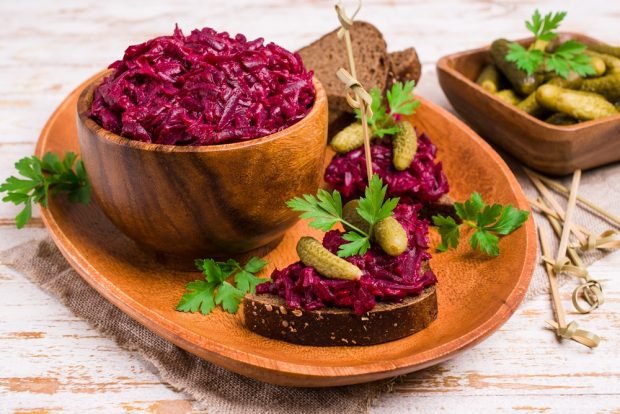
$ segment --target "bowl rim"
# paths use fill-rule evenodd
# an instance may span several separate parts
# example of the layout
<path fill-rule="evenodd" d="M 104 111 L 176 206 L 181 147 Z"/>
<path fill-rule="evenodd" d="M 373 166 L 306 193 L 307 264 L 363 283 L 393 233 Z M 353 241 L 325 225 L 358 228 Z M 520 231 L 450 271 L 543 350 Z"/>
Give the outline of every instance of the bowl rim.
<path fill-rule="evenodd" d="M 498 103 L 504 107 L 520 116 L 539 127 L 554 131 L 566 133 L 577 132 L 602 124 L 620 121 L 620 113 L 609 117 L 587 121 L 583 121 L 573 125 L 556 125 L 548 123 L 533 116 L 500 99 L 454 68 L 452 62 L 457 59 L 464 58 L 468 58 L 472 55 L 482 52 L 488 52 L 490 49 L 490 44 L 482 47 L 467 50 L 443 56 L 437 62 L 437 69 L 444 72 L 466 84 L 475 88 L 480 91 L 489 99 Z M 577 32 L 562 31 L 558 32 L 560 36 L 564 35 L 570 38 L 574 38 L 591 43 L 601 44 L 605 42 Z M 515 40 L 515 42 L 525 44 L 533 41 L 535 37 L 528 37 Z"/>
<path fill-rule="evenodd" d="M 93 76 L 79 94 L 77 102 L 77 116 L 78 123 L 82 123 L 93 134 L 115 144 L 134 149 L 157 152 L 197 153 L 208 152 L 220 152 L 257 146 L 271 142 L 287 136 L 299 130 L 309 119 L 319 116 L 322 108 L 326 107 L 327 99 L 325 89 L 317 77 L 313 76 L 312 81 L 315 88 L 315 98 L 311 109 L 302 119 L 286 128 L 269 135 L 243 141 L 212 145 L 177 145 L 150 143 L 126 138 L 104 128 L 86 114 L 91 106 L 95 88 L 109 75 L 114 71 L 111 69 L 105 69 Z"/>

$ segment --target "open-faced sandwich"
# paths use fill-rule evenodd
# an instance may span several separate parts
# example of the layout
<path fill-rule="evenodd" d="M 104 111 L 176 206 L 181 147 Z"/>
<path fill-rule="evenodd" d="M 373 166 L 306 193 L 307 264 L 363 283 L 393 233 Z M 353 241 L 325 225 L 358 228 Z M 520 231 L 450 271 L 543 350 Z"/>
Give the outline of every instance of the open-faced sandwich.
<path fill-rule="evenodd" d="M 264 336 L 306 345 L 332 346 L 377 344 L 408 336 L 428 326 L 437 316 L 436 277 L 429 265 L 428 222 L 421 214 L 448 193 L 448 184 L 440 162 L 435 161 L 436 149 L 425 134 L 417 134 L 413 126 L 404 117 L 411 115 L 420 102 L 413 98 L 413 82 L 404 83 L 397 82 L 389 90 L 385 100 L 378 87 L 372 90 L 372 116 L 367 122 L 374 139 L 371 148 L 373 175 L 369 183 L 363 146 L 364 139 L 360 122 L 353 123 L 334 136 L 330 144 L 337 153 L 326 169 L 324 180 L 334 191 L 319 190 L 316 196 L 307 195 L 290 201 L 289 206 L 311 221 L 311 226 L 327 231 L 321 243 L 310 237 L 301 238 L 297 246 L 299 261 L 273 273 L 270 281 L 257 286 L 256 294 L 244 298 L 244 317 L 247 328 Z M 340 222 L 343 229 L 331 229 Z"/>

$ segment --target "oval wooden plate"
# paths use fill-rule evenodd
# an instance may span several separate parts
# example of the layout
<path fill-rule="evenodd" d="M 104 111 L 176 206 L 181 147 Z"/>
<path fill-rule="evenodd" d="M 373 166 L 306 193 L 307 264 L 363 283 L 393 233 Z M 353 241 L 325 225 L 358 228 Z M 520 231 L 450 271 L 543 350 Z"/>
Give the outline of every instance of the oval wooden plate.
<path fill-rule="evenodd" d="M 57 245 L 67 259 L 85 280 L 116 306 L 157 334 L 192 353 L 237 373 L 271 383 L 292 386 L 326 387 L 372 381 L 410 372 L 439 363 L 476 344 L 502 325 L 521 303 L 529 283 L 536 259 L 536 238 L 533 220 L 500 242 L 501 255 L 494 259 L 471 253 L 467 241 L 456 251 L 434 255 L 431 265 L 438 276 L 439 318 L 425 330 L 402 340 L 370 347 L 304 347 L 264 338 L 245 329 L 239 317 L 217 310 L 208 316 L 176 312 L 175 308 L 187 282 L 198 278 L 200 274 L 167 270 L 155 255 L 141 249 L 117 230 L 94 202 L 88 205 L 76 205 L 57 196 L 42 213 L 43 219 Z M 466 198 L 474 191 L 480 192 L 485 200 L 512 204 L 524 209 L 529 208 L 517 181 L 499 156 L 467 126 L 435 104 L 420 98 L 423 103 L 412 120 L 419 129 L 427 132 L 439 149 L 438 156 L 442 161 L 451 186 L 451 196 L 458 200 Z M 76 134 L 76 101 L 81 87 L 70 94 L 51 117 L 41 133 L 36 152 L 40 156 L 46 152 L 79 151 Z M 270 263 L 265 276 L 275 267 L 283 267 L 296 260 L 295 243 L 302 234 L 322 236 L 301 221 L 287 233 L 279 246 L 266 257 Z M 438 242 L 438 236 L 433 232 L 431 236 L 434 245 Z"/>

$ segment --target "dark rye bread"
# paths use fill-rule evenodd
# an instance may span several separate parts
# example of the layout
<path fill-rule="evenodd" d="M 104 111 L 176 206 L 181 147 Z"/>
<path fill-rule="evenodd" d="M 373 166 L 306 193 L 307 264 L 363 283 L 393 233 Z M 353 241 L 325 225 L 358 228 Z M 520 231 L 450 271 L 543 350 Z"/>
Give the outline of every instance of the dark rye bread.
<path fill-rule="evenodd" d="M 353 112 L 346 102 L 343 83 L 337 78 L 336 73 L 339 68 L 349 69 L 345 49 L 344 40 L 338 39 L 336 29 L 298 51 L 303 60 L 306 67 L 312 70 L 321 82 L 327 93 L 330 116 L 333 112 L 334 120 L 342 112 Z M 387 82 L 389 67 L 387 45 L 381 33 L 376 27 L 369 23 L 361 21 L 355 21 L 350 31 L 354 54 L 356 62 L 357 78 L 367 90 L 377 87 L 383 90 Z"/>
<path fill-rule="evenodd" d="M 415 80 L 417 85 L 421 72 L 421 66 L 414 48 L 409 48 L 399 52 L 388 53 L 386 43 L 381 33 L 376 27 L 369 23 L 361 21 L 355 21 L 351 31 L 352 43 L 356 64 L 358 78 L 367 90 L 377 87 L 383 91 L 395 81 L 402 81 Z M 341 81 L 337 78 L 336 73 L 339 68 L 349 68 L 344 47 L 344 40 L 338 39 L 336 29 L 298 51 L 302 58 L 306 67 L 314 71 L 316 76 L 322 83 L 327 92 L 329 108 L 328 133 L 330 138 L 337 132 L 354 121 L 353 109 L 346 102 L 344 86 Z"/>
<path fill-rule="evenodd" d="M 389 62 L 388 85 L 389 88 L 395 81 L 405 82 L 413 80 L 417 86 L 421 75 L 421 63 L 416 52 L 415 48 L 411 47 L 404 50 L 390 53 L 388 57 Z"/>
<path fill-rule="evenodd" d="M 407 297 L 398 303 L 388 303 L 378 302 L 372 310 L 361 316 L 356 315 L 350 308 L 328 308 L 312 311 L 287 308 L 284 298 L 271 294 L 245 295 L 243 302 L 243 313 L 245 326 L 250 330 L 262 336 L 308 346 L 347 346 L 374 345 L 399 339 L 413 334 L 425 328 L 437 318 L 438 310 L 435 286 L 429 286 L 419 296 Z M 429 269 L 429 265 L 427 261 L 422 263 L 423 270 Z"/>
<path fill-rule="evenodd" d="M 435 285 L 423 290 L 419 296 L 405 298 L 401 303 L 378 303 L 374 309 L 361 316 L 355 314 L 348 308 L 328 308 L 312 311 L 286 308 L 285 301 L 281 297 L 269 294 L 247 295 L 243 302 L 243 312 L 246 327 L 259 335 L 292 343 L 311 346 L 349 346 L 374 345 L 399 339 L 415 333 L 427 327 L 437 316 L 437 302 Z"/>
<path fill-rule="evenodd" d="M 460 218 L 456 214 L 454 206 L 454 200 L 447 194 L 445 194 L 436 201 L 430 202 L 425 203 L 422 208 L 420 212 L 420 217 L 425 218 L 431 220 L 434 215 L 440 214 L 440 215 L 452 217 L 460 223 Z"/>

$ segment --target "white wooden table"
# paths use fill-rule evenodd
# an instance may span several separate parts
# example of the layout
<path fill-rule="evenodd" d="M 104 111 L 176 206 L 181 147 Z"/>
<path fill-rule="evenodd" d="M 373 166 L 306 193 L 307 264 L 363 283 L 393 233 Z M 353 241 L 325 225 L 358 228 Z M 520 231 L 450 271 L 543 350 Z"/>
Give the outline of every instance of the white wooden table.
<path fill-rule="evenodd" d="M 164 0 L 137 1 L 18 1 L 0 0 L 0 181 L 13 172 L 13 161 L 32 153 L 39 132 L 56 105 L 80 82 L 122 55 L 125 47 L 157 35 L 171 33 L 175 22 L 185 29 L 206 26 L 254 37 L 261 36 L 295 50 L 337 25 L 331 2 L 293 0 L 243 1 L 234 2 L 195 0 L 177 4 Z M 612 255 L 591 267 L 591 273 L 606 281 L 607 301 L 603 308 L 588 316 L 576 318 L 581 325 L 602 335 L 602 345 L 593 351 L 568 340 L 560 344 L 542 322 L 552 317 L 549 298 L 544 295 L 523 304 L 510 321 L 489 339 L 454 360 L 408 377 L 377 402 L 372 412 L 505 412 L 620 413 L 620 268 L 620 254 Z M 192 412 L 192 402 L 159 381 L 153 369 L 133 353 L 121 349 L 111 340 L 104 338 L 21 275 L 0 266 L 0 412 L 41 413 L 72 412 L 134 412 L 179 413 Z M 523 37 L 526 33 L 522 22 L 536 6 L 531 2 L 456 1 L 367 1 L 359 17 L 374 22 L 384 33 L 392 51 L 414 44 L 425 64 L 419 93 L 449 108 L 436 80 L 434 62 L 444 54 L 483 45 L 498 37 Z M 620 8 L 614 1 L 540 1 L 536 4 L 544 11 L 565 9 L 570 13 L 563 29 L 579 32 L 620 44 Z M 44 234 L 37 218 L 28 229 L 14 230 L 15 207 L 0 203 L 0 248 L 5 248 Z M 565 303 L 570 310 L 569 287 L 563 287 Z"/>

